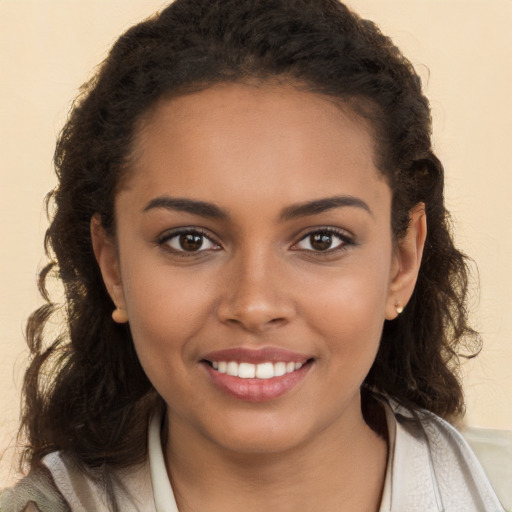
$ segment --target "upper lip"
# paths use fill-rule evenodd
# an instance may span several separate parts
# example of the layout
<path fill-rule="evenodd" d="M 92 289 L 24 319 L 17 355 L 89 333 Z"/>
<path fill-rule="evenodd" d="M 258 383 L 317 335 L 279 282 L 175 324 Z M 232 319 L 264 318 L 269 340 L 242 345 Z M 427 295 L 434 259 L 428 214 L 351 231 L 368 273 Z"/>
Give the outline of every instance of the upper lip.
<path fill-rule="evenodd" d="M 283 349 L 271 347 L 256 349 L 239 347 L 209 352 L 201 358 L 210 362 L 219 361 L 224 361 L 246 362 L 254 364 L 258 364 L 266 362 L 287 362 L 304 363 L 313 357 L 309 355 L 303 354 Z"/>

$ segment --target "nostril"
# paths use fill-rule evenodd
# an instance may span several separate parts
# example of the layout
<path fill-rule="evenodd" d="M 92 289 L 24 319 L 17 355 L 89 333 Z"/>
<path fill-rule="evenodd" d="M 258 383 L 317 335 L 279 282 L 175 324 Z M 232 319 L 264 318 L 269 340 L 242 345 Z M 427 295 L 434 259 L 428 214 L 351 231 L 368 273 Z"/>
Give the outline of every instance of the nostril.
<path fill-rule="evenodd" d="M 284 318 L 273 318 L 275 319 L 271 319 L 268 323 L 272 324 L 276 324 L 285 323 L 286 321 L 286 319 Z"/>

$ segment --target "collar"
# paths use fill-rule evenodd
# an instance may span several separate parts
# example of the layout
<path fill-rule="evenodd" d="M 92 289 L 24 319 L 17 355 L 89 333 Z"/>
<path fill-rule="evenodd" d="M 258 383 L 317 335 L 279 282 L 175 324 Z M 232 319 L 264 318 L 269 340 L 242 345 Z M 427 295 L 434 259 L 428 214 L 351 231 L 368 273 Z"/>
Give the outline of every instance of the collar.
<path fill-rule="evenodd" d="M 436 512 L 444 511 L 441 499 L 427 438 L 418 431 L 413 436 L 397 419 L 397 414 L 401 411 L 408 420 L 415 420 L 410 413 L 393 402 L 381 401 L 385 411 L 388 430 L 388 460 L 382 500 L 379 512 L 390 512 L 396 510 L 422 510 Z"/>
<path fill-rule="evenodd" d="M 156 413 L 151 419 L 148 432 L 148 449 L 150 472 L 153 489 L 156 512 L 178 512 L 177 506 L 169 479 L 165 463 L 161 442 L 160 432 L 162 423 L 161 413 Z"/>

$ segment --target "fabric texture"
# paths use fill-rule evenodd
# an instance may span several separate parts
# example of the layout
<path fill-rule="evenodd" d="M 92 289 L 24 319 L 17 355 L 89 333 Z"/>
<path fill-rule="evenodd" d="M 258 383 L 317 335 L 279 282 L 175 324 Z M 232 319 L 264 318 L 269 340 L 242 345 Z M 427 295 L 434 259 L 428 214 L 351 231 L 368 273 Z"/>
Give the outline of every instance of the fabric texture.
<path fill-rule="evenodd" d="M 71 509 L 58 489 L 50 472 L 45 466 L 34 470 L 28 476 L 24 478 L 12 489 L 7 489 L 2 492 L 0 496 L 0 512 L 71 512 Z"/>
<path fill-rule="evenodd" d="M 384 403 L 389 435 L 389 454 L 382 500 L 379 512 L 505 512 L 487 479 L 481 466 L 464 439 L 453 427 L 439 417 L 427 412 L 414 413 L 390 401 Z M 13 488 L 3 491 L 0 497 L 0 512 L 109 512 L 108 500 L 101 485 L 94 481 L 73 464 L 64 453 L 54 452 L 43 459 L 45 467 L 31 473 Z M 115 495 L 121 512 L 179 512 L 166 471 L 160 435 L 162 421 L 160 417 L 156 416 L 151 419 L 148 434 L 148 459 L 144 464 L 116 473 Z"/>
<path fill-rule="evenodd" d="M 386 412 L 389 436 L 389 455 L 383 497 L 379 512 L 505 512 L 502 507 L 480 464 L 461 434 L 447 422 L 432 413 L 424 412 L 415 414 L 391 401 L 386 407 Z"/>

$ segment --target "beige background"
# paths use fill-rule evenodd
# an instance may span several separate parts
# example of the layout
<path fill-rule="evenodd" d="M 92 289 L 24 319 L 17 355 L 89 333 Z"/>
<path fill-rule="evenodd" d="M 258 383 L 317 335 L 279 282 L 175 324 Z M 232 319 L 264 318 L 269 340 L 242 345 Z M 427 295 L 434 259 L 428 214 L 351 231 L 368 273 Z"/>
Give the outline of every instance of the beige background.
<path fill-rule="evenodd" d="M 479 268 L 480 295 L 474 294 L 474 321 L 483 334 L 485 344 L 481 355 L 464 366 L 464 381 L 467 397 L 467 423 L 473 426 L 512 429 L 512 376 L 509 368 L 512 361 L 512 264 L 512 169 L 510 154 L 512 143 L 512 12 L 512 0 L 352 0 L 348 3 L 362 15 L 377 21 L 411 59 L 421 74 L 434 111 L 436 148 L 447 169 L 447 201 L 456 221 L 456 235 L 462 248 L 474 258 Z M 51 162 L 55 140 L 78 88 L 104 56 L 120 32 L 166 3 L 160 0 L 0 0 L 0 333 L 0 456 L 0 485 L 10 483 L 14 476 L 11 464 L 18 413 L 18 398 L 26 356 L 23 334 L 24 322 L 39 301 L 35 283 L 37 270 L 44 262 L 42 243 L 46 222 L 41 200 L 54 183 Z"/>

